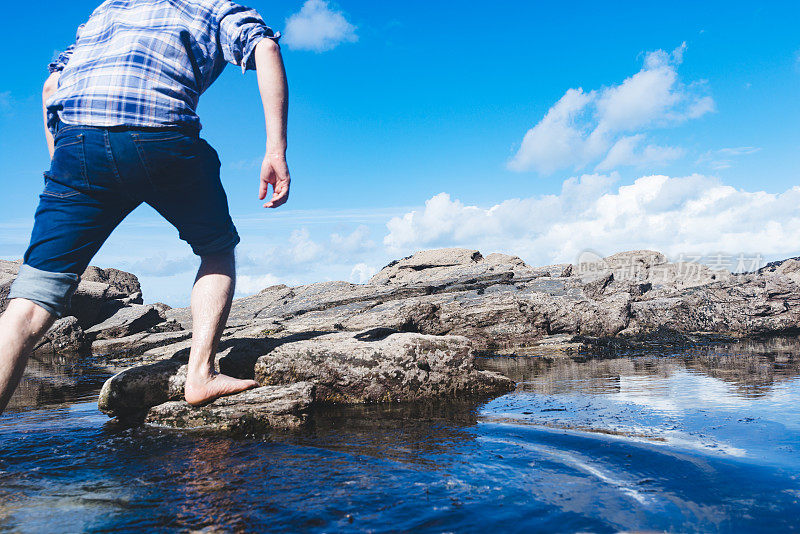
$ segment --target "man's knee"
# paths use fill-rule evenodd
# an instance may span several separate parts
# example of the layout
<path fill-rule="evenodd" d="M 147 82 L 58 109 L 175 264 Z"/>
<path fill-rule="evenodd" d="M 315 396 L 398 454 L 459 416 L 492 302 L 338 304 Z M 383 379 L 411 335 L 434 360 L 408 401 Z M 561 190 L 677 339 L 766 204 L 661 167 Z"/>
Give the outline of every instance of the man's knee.
<path fill-rule="evenodd" d="M 40 324 L 47 323 L 55 319 L 55 315 L 39 304 L 25 298 L 12 298 L 9 302 L 5 313 L 12 315 L 17 319 L 32 324 Z"/>

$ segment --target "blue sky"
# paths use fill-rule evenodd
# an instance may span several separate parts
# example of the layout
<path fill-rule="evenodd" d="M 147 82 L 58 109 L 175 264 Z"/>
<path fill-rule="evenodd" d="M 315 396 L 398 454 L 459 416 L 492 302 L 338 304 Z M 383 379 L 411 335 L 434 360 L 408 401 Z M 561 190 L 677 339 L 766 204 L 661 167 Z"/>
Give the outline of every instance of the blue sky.
<path fill-rule="evenodd" d="M 675 258 L 748 257 L 763 260 L 800 255 L 797 172 L 800 161 L 800 36 L 795 29 L 800 10 L 798 2 L 675 2 L 665 3 L 439 2 L 309 1 L 275 2 L 249 1 L 273 28 L 284 31 L 283 49 L 291 90 L 289 162 L 293 177 L 291 202 L 277 210 L 262 210 L 257 197 L 257 171 L 265 140 L 255 75 L 231 67 L 201 99 L 198 111 L 204 126 L 203 136 L 219 151 L 232 213 L 242 236 L 240 295 L 276 282 L 301 283 L 330 279 L 361 281 L 389 260 L 427 247 L 458 246 L 516 254 L 532 264 L 572 261 L 587 248 L 602 254 L 635 248 L 656 248 Z M 0 257 L 19 258 L 24 250 L 48 158 L 41 129 L 40 90 L 50 58 L 73 41 L 75 28 L 88 17 L 96 2 L 38 2 L 36 13 L 59 13 L 35 24 L 24 3 L 11 3 L 2 23 L 8 45 L 0 51 L 5 69 L 0 86 L 0 168 L 4 191 L 0 223 Z M 133 270 L 143 279 L 146 300 L 185 304 L 196 261 L 172 228 L 143 206 L 118 229 L 93 263 Z"/>

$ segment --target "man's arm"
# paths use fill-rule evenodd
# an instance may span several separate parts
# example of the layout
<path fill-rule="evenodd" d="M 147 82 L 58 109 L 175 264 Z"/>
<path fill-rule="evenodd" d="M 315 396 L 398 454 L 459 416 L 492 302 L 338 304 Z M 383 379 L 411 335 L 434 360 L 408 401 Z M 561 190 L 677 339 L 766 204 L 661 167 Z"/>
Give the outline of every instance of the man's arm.
<path fill-rule="evenodd" d="M 259 197 L 262 201 L 267 197 L 269 183 L 274 187 L 271 199 L 263 206 L 273 208 L 283 205 L 288 199 L 290 184 L 290 176 L 285 157 L 287 142 L 288 89 L 283 61 L 278 44 L 267 38 L 259 40 L 255 50 L 255 59 L 259 89 L 264 110 L 267 136 L 266 153 L 261 166 Z"/>
<path fill-rule="evenodd" d="M 52 159 L 54 152 L 54 139 L 52 134 L 48 127 L 48 116 L 46 104 L 47 99 L 58 89 L 58 81 L 60 76 L 60 72 L 52 72 L 44 84 L 42 94 L 44 129 L 49 152 L 51 159 Z"/>

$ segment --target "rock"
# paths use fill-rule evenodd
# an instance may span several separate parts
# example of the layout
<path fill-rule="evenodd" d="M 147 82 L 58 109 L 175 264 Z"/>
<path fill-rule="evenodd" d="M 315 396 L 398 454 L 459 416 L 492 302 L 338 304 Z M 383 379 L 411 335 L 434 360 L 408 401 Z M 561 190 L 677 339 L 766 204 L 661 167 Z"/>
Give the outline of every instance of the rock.
<path fill-rule="evenodd" d="M 161 313 L 163 313 L 166 320 L 166 313 L 167 311 L 172 309 L 172 307 L 162 302 L 156 302 L 151 305 L 155 308 Z"/>
<path fill-rule="evenodd" d="M 129 304 L 142 304 L 141 287 L 135 275 L 115 269 L 105 269 L 89 266 L 81 276 L 81 280 L 73 296 L 69 313 L 77 317 L 84 330 L 88 330 L 91 326 L 103 321 L 115 313 L 119 309 Z"/>
<path fill-rule="evenodd" d="M 102 315 L 106 311 L 113 313 L 116 309 L 104 308 L 104 304 L 114 300 L 118 307 L 127 304 L 141 304 L 142 295 L 140 285 L 135 275 L 115 269 L 106 269 L 90 266 L 85 271 L 73 297 L 69 315 L 76 316 L 82 328 L 86 329 L 107 317 Z M 21 260 L 15 262 L 0 260 L 0 311 L 4 310 L 7 304 L 6 299 L 11 284 L 18 273 Z"/>
<path fill-rule="evenodd" d="M 613 274 L 616 280 L 647 280 L 649 271 L 655 266 L 667 263 L 666 256 L 658 252 L 649 250 L 636 250 L 617 253 L 603 258 L 588 252 L 582 254 L 572 273 L 586 281 L 592 281 L 597 278 Z"/>
<path fill-rule="evenodd" d="M 93 266 L 89 266 L 81 276 L 81 280 L 85 282 L 96 282 L 108 285 L 109 287 L 105 294 L 106 298 L 117 299 L 141 299 L 142 291 L 138 279 L 135 275 L 117 269 L 109 268 L 103 269 Z M 129 303 L 134 303 L 141 304 L 141 302 L 131 302 Z"/>
<path fill-rule="evenodd" d="M 73 316 L 66 316 L 54 322 L 54 323 L 34 350 L 34 352 L 40 354 L 44 353 L 53 354 L 77 354 L 82 350 L 86 342 L 86 337 L 78 322 L 77 318 Z"/>
<path fill-rule="evenodd" d="M 176 359 L 169 359 L 150 364 L 132 367 L 114 375 L 105 382 L 99 395 L 98 402 L 99 409 L 110 416 L 118 417 L 135 416 L 141 414 L 151 407 L 173 400 L 182 398 L 186 375 L 186 364 Z"/>
<path fill-rule="evenodd" d="M 482 255 L 468 248 L 421 252 L 388 265 L 368 283 L 325 282 L 294 287 L 272 286 L 257 294 L 234 301 L 228 325 L 222 337 L 216 363 L 220 371 L 240 378 L 255 378 L 263 386 L 282 387 L 303 381 L 315 384 L 315 403 L 351 403 L 417 401 L 442 396 L 507 391 L 513 384 L 501 376 L 481 371 L 475 364 L 474 353 L 538 354 L 645 346 L 648 342 L 685 344 L 701 339 L 727 339 L 798 331 L 800 323 L 800 257 L 775 262 L 755 272 L 735 274 L 692 262 L 669 262 L 660 252 L 642 250 L 620 253 L 603 258 L 585 256 L 578 263 L 530 267 L 517 257 L 503 254 Z M 190 310 L 128 306 L 119 299 L 108 299 L 100 281 L 85 284 L 101 284 L 94 300 L 113 315 L 88 331 L 96 356 L 107 359 L 134 358 L 148 363 L 117 374 L 104 385 L 99 404 L 110 415 L 143 414 L 155 406 L 182 399 L 190 341 L 188 331 L 168 331 L 192 326 Z M 192 416 L 193 410 L 177 403 L 164 412 L 165 424 L 227 427 L 228 413 Z M 159 315 L 157 325 L 146 327 L 134 321 L 148 313 Z M 115 340 L 98 338 L 133 333 Z"/>
<path fill-rule="evenodd" d="M 432 335 L 462 335 L 470 338 L 477 350 L 504 350 L 529 346 L 547 335 L 564 334 L 596 338 L 645 336 L 664 328 L 686 333 L 707 332 L 728 336 L 743 336 L 782 331 L 800 323 L 795 302 L 800 301 L 800 259 L 776 262 L 758 272 L 736 275 L 693 262 L 668 262 L 662 253 L 644 250 L 615 254 L 602 259 L 596 255 L 574 265 L 560 264 L 536 268 L 525 265 L 519 258 L 502 254 L 481 255 L 469 249 L 447 249 L 443 251 L 429 251 L 392 263 L 366 285 L 333 281 L 296 287 L 274 286 L 252 296 L 234 301 L 229 326 L 242 329 L 255 322 L 271 325 L 271 332 L 354 331 L 380 327 Z M 169 310 L 167 314 L 188 328 L 188 309 Z"/>
<path fill-rule="evenodd" d="M 314 399 L 314 385 L 309 382 L 300 382 L 288 385 L 259 387 L 234 395 L 220 398 L 211 403 L 201 407 L 194 407 L 182 400 L 169 402 L 155 406 L 148 411 L 145 423 L 158 426 L 185 429 L 208 429 L 231 432 L 252 432 L 267 428 L 295 429 L 299 427 L 307 418 L 307 414 Z"/>
<path fill-rule="evenodd" d="M 85 331 L 86 335 L 93 339 L 108 339 L 119 338 L 142 332 L 164 321 L 158 311 L 153 306 L 132 304 L 128 306 L 123 307 L 106 320 L 89 328 Z"/>
<path fill-rule="evenodd" d="M 146 331 L 124 337 L 108 339 L 99 339 L 91 343 L 91 351 L 94 356 L 102 360 L 121 359 L 130 360 L 135 357 L 140 356 L 153 349 L 186 340 L 191 337 L 191 332 L 183 330 L 177 331 L 158 332 Z"/>
<path fill-rule="evenodd" d="M 543 276 L 556 278 L 567 277 L 571 276 L 573 273 L 574 265 L 567 263 L 560 264 L 557 264 L 540 267 L 533 269 L 542 273 Z"/>
<path fill-rule="evenodd" d="M 478 250 L 455 248 L 420 251 L 411 256 L 393 262 L 386 266 L 369 280 L 370 284 L 400 283 L 407 282 L 409 273 L 437 268 L 468 265 L 476 263 L 484 259 Z"/>
<path fill-rule="evenodd" d="M 770 263 L 758 271 L 760 274 L 764 275 L 772 273 L 784 276 L 795 283 L 800 284 L 800 257 L 796 257 L 777 262 Z"/>
<path fill-rule="evenodd" d="M 389 264 L 369 280 L 368 285 L 395 285 L 426 284 L 436 286 L 455 286 L 461 284 L 472 284 L 481 281 L 520 279 L 528 279 L 546 275 L 544 271 L 532 269 L 518 257 L 497 253 L 491 254 L 485 258 L 476 250 L 454 248 L 421 251 L 413 255 Z"/>
<path fill-rule="evenodd" d="M 358 334 L 338 333 L 281 345 L 259 359 L 255 366 L 255 380 L 261 384 L 284 384 L 300 381 L 313 381 L 317 387 L 316 397 L 319 402 L 337 403 L 392 402 L 412 401 L 447 395 L 453 396 L 467 393 L 482 394 L 504 392 L 513 388 L 513 383 L 504 377 L 475 369 L 472 346 L 467 338 L 453 336 L 431 336 L 408 333 L 394 333 L 389 329 L 362 332 Z"/>
<path fill-rule="evenodd" d="M 19 268 L 21 261 L 14 261 L 0 260 L 0 314 L 4 311 L 7 305 L 7 297 L 9 293 L 11 285 L 18 274 Z"/>
<path fill-rule="evenodd" d="M 262 385 L 286 385 L 301 381 L 313 382 L 318 386 L 317 399 L 323 402 L 394 402 L 471 393 L 480 394 L 508 391 L 514 384 L 502 376 L 478 370 L 475 365 L 471 344 L 464 338 L 453 336 L 438 337 L 396 332 L 390 328 L 356 333 L 313 333 L 291 334 L 281 338 L 257 338 L 231 337 L 221 342 L 217 360 L 219 371 L 238 378 L 255 378 Z M 188 356 L 185 343 L 160 348 L 164 360 L 129 368 L 110 378 L 103 386 L 98 403 L 101 410 L 109 415 L 124 417 L 140 414 L 159 404 L 182 398 L 186 375 L 185 361 Z"/>

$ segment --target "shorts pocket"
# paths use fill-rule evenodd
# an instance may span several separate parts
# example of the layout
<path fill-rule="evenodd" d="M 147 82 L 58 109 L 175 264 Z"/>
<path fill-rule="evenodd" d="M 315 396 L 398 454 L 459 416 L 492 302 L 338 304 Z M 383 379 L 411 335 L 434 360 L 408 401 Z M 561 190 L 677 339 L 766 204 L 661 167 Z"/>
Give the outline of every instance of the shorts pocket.
<path fill-rule="evenodd" d="M 199 138 L 172 132 L 166 132 L 155 134 L 150 132 L 144 133 L 131 133 L 131 135 L 153 190 L 163 192 L 178 191 L 192 186 L 205 171 L 207 157 Z"/>
<path fill-rule="evenodd" d="M 77 191 L 85 191 L 89 189 L 87 174 L 85 147 L 85 135 L 81 133 L 65 132 L 57 137 L 50 169 L 45 175 L 50 178 L 56 183 L 60 183 Z"/>
<path fill-rule="evenodd" d="M 65 199 L 79 195 L 80 191 L 73 188 L 53 178 L 48 172 L 44 173 L 45 185 L 42 195 L 52 197 Z"/>

